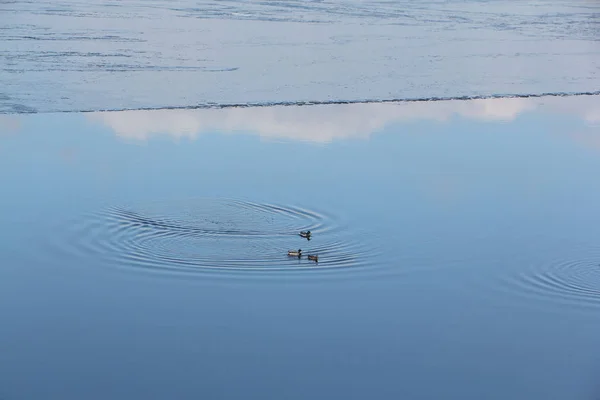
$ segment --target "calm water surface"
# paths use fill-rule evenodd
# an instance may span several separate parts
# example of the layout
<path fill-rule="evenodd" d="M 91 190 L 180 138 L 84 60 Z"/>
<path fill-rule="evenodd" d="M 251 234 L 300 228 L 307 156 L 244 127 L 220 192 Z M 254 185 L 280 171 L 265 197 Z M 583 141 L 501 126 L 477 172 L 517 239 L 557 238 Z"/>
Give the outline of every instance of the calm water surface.
<path fill-rule="evenodd" d="M 0 116 L 0 355 L 0 398 L 5 399 L 58 398 L 62 399 L 337 398 L 480 399 L 595 399 L 600 393 L 600 212 L 600 97 L 581 97 L 200 110 L 127 111 L 110 113 L 11 115 Z M 319 262 L 287 257 L 288 249 L 319 254 Z M 314 232 L 310 242 L 296 235 L 306 228 Z"/>

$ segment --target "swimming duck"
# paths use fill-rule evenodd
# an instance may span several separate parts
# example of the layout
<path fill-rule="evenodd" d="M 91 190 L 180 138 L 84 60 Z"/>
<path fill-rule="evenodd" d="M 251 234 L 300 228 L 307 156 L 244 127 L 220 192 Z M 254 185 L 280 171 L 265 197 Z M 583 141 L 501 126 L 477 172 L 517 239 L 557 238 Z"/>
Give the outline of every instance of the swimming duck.
<path fill-rule="evenodd" d="M 311 231 L 309 230 L 307 231 L 301 231 L 300 234 L 301 237 L 306 238 L 310 240 L 311 235 Z"/>
<path fill-rule="evenodd" d="M 289 250 L 288 252 L 288 256 L 291 256 L 301 258 L 301 249 L 296 250 L 298 251 L 293 250 Z"/>
<path fill-rule="evenodd" d="M 318 255 L 308 255 L 307 259 L 313 261 L 318 262 Z"/>

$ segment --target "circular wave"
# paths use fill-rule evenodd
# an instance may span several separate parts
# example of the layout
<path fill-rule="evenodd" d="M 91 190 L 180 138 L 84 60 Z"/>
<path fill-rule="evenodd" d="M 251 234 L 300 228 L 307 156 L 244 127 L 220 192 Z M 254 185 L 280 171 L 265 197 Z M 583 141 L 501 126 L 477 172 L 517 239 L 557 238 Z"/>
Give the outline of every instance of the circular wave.
<path fill-rule="evenodd" d="M 542 261 L 519 264 L 519 269 L 514 269 L 513 273 L 508 273 L 504 270 L 502 275 L 499 279 L 498 289 L 521 298 L 537 299 L 553 303 L 559 306 L 582 308 L 592 307 L 596 309 L 600 306 L 600 250 L 596 248 L 585 248 L 565 257 L 555 258 Z"/>
<path fill-rule="evenodd" d="M 236 200 L 205 199 L 175 203 L 155 203 L 141 207 L 114 207 L 90 214 L 67 225 L 66 235 L 55 235 L 54 247 L 64 256 L 101 260 L 103 264 L 125 268 L 137 268 L 149 271 L 195 272 L 222 270 L 249 271 L 329 270 L 338 268 L 365 267 L 373 255 L 373 249 L 367 247 L 357 239 L 360 235 L 349 230 L 333 217 L 298 207 L 255 203 Z M 287 251 L 302 248 L 302 258 L 288 256 Z M 300 237 L 299 231 L 310 230 L 312 235 L 310 240 Z M 318 262 L 310 261 L 305 257 L 309 254 L 318 255 Z"/>

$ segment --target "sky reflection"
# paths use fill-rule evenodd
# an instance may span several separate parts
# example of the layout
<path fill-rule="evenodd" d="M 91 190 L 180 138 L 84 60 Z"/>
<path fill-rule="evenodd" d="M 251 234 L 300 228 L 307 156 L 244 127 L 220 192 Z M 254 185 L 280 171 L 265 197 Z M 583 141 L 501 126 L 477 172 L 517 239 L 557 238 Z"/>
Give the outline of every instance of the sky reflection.
<path fill-rule="evenodd" d="M 90 121 L 99 122 L 110 128 L 115 134 L 124 139 L 144 141 L 159 135 L 167 135 L 177 140 L 184 138 L 193 139 L 200 135 L 212 132 L 258 134 L 262 139 L 275 140 L 279 139 L 319 143 L 327 143 L 343 139 L 367 139 L 371 135 L 394 123 L 413 120 L 431 120 L 443 122 L 455 116 L 471 120 L 509 122 L 521 115 L 537 110 L 543 112 L 573 116 L 592 126 L 600 124 L 600 96 L 582 96 L 566 98 L 553 97 L 543 98 L 513 98 L 426 102 L 349 104 L 296 107 L 274 107 L 217 109 L 128 111 L 92 113 L 87 116 Z"/>
<path fill-rule="evenodd" d="M 11 134 L 17 132 L 20 128 L 20 121 L 18 117 L 9 115 L 0 115 L 0 135 L 5 134 Z"/>
<path fill-rule="evenodd" d="M 3 126 L 22 126 L 16 134 L 0 136 L 0 181 L 3 187 L 0 217 L 0 320 L 0 378 L 8 398 L 88 399 L 91 386 L 99 398 L 244 398 L 290 398 L 289 393 L 325 393 L 324 398 L 420 398 L 439 399 L 520 398 L 523 392 L 532 400 L 588 398 L 589 376 L 596 372 L 600 301 L 600 213 L 599 153 L 576 141 L 598 138 L 598 97 L 397 104 L 361 104 L 340 106 L 100 113 L 32 114 L 11 116 Z M 314 241 L 301 243 L 305 250 L 330 243 L 331 256 L 358 261 L 354 269 L 265 272 L 256 271 L 186 273 L 199 259 L 264 260 L 265 253 L 288 262 L 285 252 L 295 247 L 295 237 L 258 240 L 220 235 L 213 241 L 180 229 L 153 228 L 102 210 L 132 210 L 193 226 L 291 229 L 312 221 L 252 212 L 253 207 L 234 209 L 201 204 L 200 198 L 239 199 L 256 205 L 273 204 L 322 214 Z M 115 370 L 115 360 L 122 359 L 129 375 Z M 155 269 L 178 259 L 182 268 Z M 264 143 L 258 135 L 270 139 L 291 138 L 283 143 Z M 31 377 L 44 376 L 40 384 L 30 385 Z M 298 145 L 301 140 L 331 145 Z M 262 381 L 275 381 L 265 392 Z M 367 138 L 372 139 L 341 142 L 346 138 Z M 64 385 L 75 376 L 77 385 Z M 242 132 L 235 136 L 215 132 Z"/>

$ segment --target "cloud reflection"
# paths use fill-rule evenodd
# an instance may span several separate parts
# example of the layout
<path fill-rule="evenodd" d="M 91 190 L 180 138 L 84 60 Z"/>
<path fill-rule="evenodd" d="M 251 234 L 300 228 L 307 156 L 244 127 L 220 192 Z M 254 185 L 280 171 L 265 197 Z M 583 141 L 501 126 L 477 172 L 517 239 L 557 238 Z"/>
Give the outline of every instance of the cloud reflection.
<path fill-rule="evenodd" d="M 20 121 L 17 117 L 6 115 L 0 115 L 0 135 L 5 134 L 10 134 L 15 133 L 21 128 Z"/>
<path fill-rule="evenodd" d="M 167 135 L 178 140 L 184 138 L 194 139 L 199 135 L 210 132 L 258 134 L 262 138 L 272 140 L 280 139 L 322 143 L 343 139 L 363 139 L 391 124 L 414 120 L 425 120 L 446 121 L 454 116 L 481 121 L 511 121 L 524 113 L 538 110 L 575 116 L 593 125 L 600 124 L 600 96 L 567 97 L 482 99 L 465 101 L 449 101 L 349 104 L 295 107 L 276 106 L 272 107 L 212 109 L 100 112 L 87 115 L 90 120 L 100 122 L 109 127 L 121 138 L 145 141 L 154 136 Z"/>

